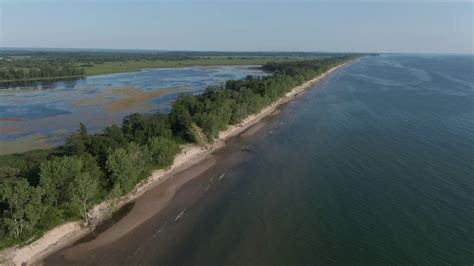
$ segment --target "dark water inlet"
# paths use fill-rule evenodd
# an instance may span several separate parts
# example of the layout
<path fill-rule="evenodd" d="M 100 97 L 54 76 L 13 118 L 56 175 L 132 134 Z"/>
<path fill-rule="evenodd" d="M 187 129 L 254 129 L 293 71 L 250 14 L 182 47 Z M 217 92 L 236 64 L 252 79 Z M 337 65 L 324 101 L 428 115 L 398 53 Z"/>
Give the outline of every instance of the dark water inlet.
<path fill-rule="evenodd" d="M 89 242 L 95 239 L 98 235 L 106 230 L 112 226 L 122 218 L 128 214 L 132 209 L 135 204 L 134 202 L 131 202 L 126 204 L 111 214 L 111 216 L 105 221 L 96 226 L 92 232 L 88 235 L 75 242 L 73 245 L 78 245 L 84 243 Z"/>

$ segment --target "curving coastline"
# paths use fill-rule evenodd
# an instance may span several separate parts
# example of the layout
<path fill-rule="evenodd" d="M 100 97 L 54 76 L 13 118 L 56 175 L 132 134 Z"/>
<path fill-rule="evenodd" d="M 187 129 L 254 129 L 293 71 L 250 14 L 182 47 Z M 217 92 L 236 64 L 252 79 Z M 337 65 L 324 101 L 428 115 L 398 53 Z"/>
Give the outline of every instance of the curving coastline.
<path fill-rule="evenodd" d="M 87 243 L 89 248 L 109 243 L 125 235 L 167 206 L 177 190 L 185 183 L 204 171 L 215 163 L 211 153 L 225 145 L 225 141 L 231 137 L 239 135 L 257 123 L 263 118 L 273 113 L 278 106 L 292 99 L 324 78 L 335 70 L 349 63 L 348 62 L 332 68 L 319 76 L 294 88 L 284 96 L 258 113 L 248 117 L 239 124 L 230 126 L 225 130 L 219 133 L 218 139 L 206 150 L 196 145 L 184 145 L 181 153 L 177 155 L 173 164 L 168 170 L 157 170 L 149 178 L 138 184 L 132 192 L 118 199 L 115 204 L 104 202 L 98 205 L 89 212 L 95 226 L 108 218 L 109 209 L 119 208 L 143 195 L 147 191 L 155 187 L 162 192 L 154 197 L 147 195 L 141 198 L 141 202 L 148 200 L 154 200 L 153 206 L 149 204 L 135 205 L 131 211 L 122 219 L 107 230 L 100 234 L 92 241 Z M 41 238 L 29 245 L 18 249 L 11 249 L 3 252 L 2 256 L 6 259 L 5 265 L 12 264 L 16 265 L 37 263 L 47 256 L 71 244 L 91 232 L 92 228 L 82 226 L 80 222 L 72 222 L 59 226 L 48 232 Z"/>

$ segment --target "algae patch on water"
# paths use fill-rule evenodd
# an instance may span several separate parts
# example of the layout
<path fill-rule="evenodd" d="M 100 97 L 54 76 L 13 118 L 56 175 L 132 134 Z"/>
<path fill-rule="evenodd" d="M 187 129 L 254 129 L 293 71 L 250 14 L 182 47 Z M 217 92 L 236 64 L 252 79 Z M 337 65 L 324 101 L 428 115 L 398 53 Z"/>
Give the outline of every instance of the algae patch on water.
<path fill-rule="evenodd" d="M 37 133 L 32 134 L 15 141 L 0 141 L 0 154 L 6 154 L 22 152 L 31 150 L 40 149 L 51 148 L 57 145 L 53 142 L 60 138 L 56 136 L 47 136 L 43 134 Z"/>
<path fill-rule="evenodd" d="M 134 87 L 124 87 L 122 88 L 113 88 L 109 90 L 104 91 L 97 95 L 93 98 L 88 98 L 79 100 L 74 102 L 73 105 L 77 107 L 98 105 L 102 106 L 106 109 L 113 111 L 125 109 L 138 106 L 147 105 L 147 101 L 151 99 L 169 94 L 177 93 L 182 92 L 188 92 L 192 89 L 184 88 L 179 88 L 161 89 L 153 91 L 149 91 L 141 89 Z"/>

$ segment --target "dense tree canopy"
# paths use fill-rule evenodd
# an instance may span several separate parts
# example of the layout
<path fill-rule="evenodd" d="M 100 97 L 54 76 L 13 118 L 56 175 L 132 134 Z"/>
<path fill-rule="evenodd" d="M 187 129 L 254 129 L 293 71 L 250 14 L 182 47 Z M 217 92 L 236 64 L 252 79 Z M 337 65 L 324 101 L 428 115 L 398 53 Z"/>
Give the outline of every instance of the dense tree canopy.
<path fill-rule="evenodd" d="M 7 235 L 14 238 L 18 238 L 25 234 L 31 233 L 43 214 L 42 210 L 41 201 L 42 192 L 41 188 L 30 186 L 25 179 L 21 178 L 22 179 L 12 180 L 0 184 L 0 198 L 5 208 L 2 214 L 2 224 Z"/>
<path fill-rule="evenodd" d="M 106 165 L 109 172 L 111 181 L 114 187 L 119 187 L 121 192 L 124 193 L 129 192 L 139 180 L 147 164 L 150 161 L 148 152 L 146 147 L 141 147 L 137 144 L 133 142 L 128 144 L 126 148 L 118 148 L 109 155 L 107 159 Z"/>
<path fill-rule="evenodd" d="M 175 156 L 179 150 L 178 144 L 174 141 L 168 138 L 161 136 L 157 137 L 153 137 L 149 139 L 148 144 L 148 149 L 153 163 L 158 167 L 165 167 L 171 165 L 173 161 Z"/>
<path fill-rule="evenodd" d="M 74 65 L 70 64 L 56 65 L 56 66 L 36 64 L 25 68 L 17 68 L 11 67 L 3 69 L 0 69 L 0 80 L 18 81 L 34 79 L 35 78 L 48 78 L 57 77 L 78 76 L 82 76 L 85 74 L 85 70 Z"/>
<path fill-rule="evenodd" d="M 69 194 L 71 195 L 71 205 L 73 210 L 81 214 L 82 217 L 87 224 L 90 221 L 86 211 L 92 206 L 94 198 L 97 196 L 98 190 L 98 180 L 88 172 L 84 172 L 76 176 L 73 181 L 72 185 L 70 188 Z"/>

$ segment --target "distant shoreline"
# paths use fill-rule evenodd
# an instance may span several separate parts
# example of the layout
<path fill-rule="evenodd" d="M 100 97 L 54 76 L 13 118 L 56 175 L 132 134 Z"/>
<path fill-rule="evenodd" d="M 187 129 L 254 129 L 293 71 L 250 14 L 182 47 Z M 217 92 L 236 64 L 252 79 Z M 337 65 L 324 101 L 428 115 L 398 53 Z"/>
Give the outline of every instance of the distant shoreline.
<path fill-rule="evenodd" d="M 225 146 L 226 141 L 249 130 L 262 119 L 270 115 L 281 105 L 293 99 L 326 77 L 334 71 L 353 62 L 349 61 L 334 67 L 322 74 L 294 88 L 278 100 L 255 114 L 249 116 L 237 125 L 231 125 L 225 130 L 220 132 L 218 138 L 207 150 L 197 145 L 191 144 L 184 145 L 182 151 L 176 157 L 173 164 L 169 169 L 154 171 L 150 177 L 138 184 L 134 190 L 116 201 L 113 208 L 118 209 L 142 196 L 152 188 L 165 190 L 163 197 L 154 200 L 152 206 L 148 203 L 141 206 L 134 206 L 131 211 L 116 223 L 100 234 L 92 241 L 81 244 L 89 249 L 109 243 L 125 235 L 163 209 L 168 205 L 175 193 L 183 184 L 197 176 L 213 164 L 211 153 Z M 52 229 L 34 243 L 18 249 L 8 250 L 5 257 L 16 265 L 21 265 L 22 263 L 33 264 L 38 262 L 87 235 L 91 232 L 92 228 L 83 226 L 80 222 L 69 222 Z M 106 201 L 89 210 L 94 224 L 99 224 L 107 220 L 110 207 Z M 166 182 L 171 183 L 172 189 L 166 190 L 165 186 L 158 186 Z M 187 170 L 193 173 L 177 179 L 176 176 L 183 175 Z"/>
<path fill-rule="evenodd" d="M 230 59 L 184 60 L 182 61 L 166 61 L 152 60 L 148 62 L 139 62 L 138 65 L 132 65 L 136 63 L 127 61 L 125 62 L 110 62 L 101 64 L 97 64 L 92 67 L 85 68 L 85 75 L 56 76 L 52 77 L 46 77 L 32 78 L 13 80 L 0 80 L 0 86 L 9 83 L 52 81 L 58 81 L 76 79 L 80 79 L 92 76 L 114 74 L 139 72 L 144 70 L 151 69 L 176 68 L 189 67 L 202 67 L 225 66 L 236 66 L 240 65 L 253 66 L 258 66 L 266 63 L 273 62 L 292 61 L 298 59 L 285 59 L 269 57 L 270 58 Z"/>

